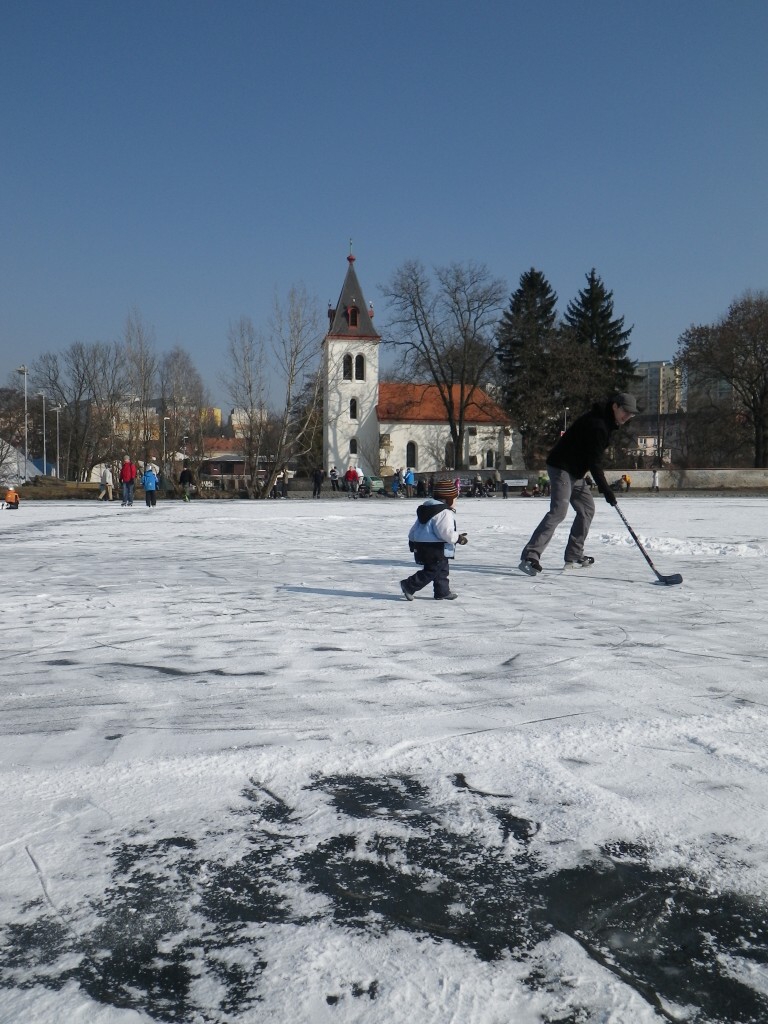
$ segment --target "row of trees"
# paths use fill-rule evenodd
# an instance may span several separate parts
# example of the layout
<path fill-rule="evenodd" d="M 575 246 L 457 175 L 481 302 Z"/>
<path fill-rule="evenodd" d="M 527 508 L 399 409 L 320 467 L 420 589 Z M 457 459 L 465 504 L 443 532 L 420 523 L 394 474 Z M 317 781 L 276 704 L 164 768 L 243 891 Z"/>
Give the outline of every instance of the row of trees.
<path fill-rule="evenodd" d="M 616 390 L 631 390 L 635 366 L 628 353 L 631 330 L 614 311 L 613 296 L 593 268 L 586 276 L 586 285 L 558 316 L 556 295 L 543 273 L 533 268 L 523 273 L 505 308 L 506 284 L 480 263 L 452 264 L 429 273 L 419 261 L 408 261 L 396 270 L 384 291 L 392 311 L 382 339 L 399 357 L 393 377 L 434 382 L 441 393 L 455 451 L 462 452 L 466 413 L 480 389 L 494 391 L 522 435 L 526 466 L 539 466 L 570 407 L 576 415 L 597 398 Z M 50 406 L 60 407 L 64 457 L 62 468 L 67 478 L 80 479 L 98 462 L 116 462 L 125 450 L 141 458 L 158 457 L 158 447 L 202 455 L 204 437 L 221 429 L 211 420 L 207 391 L 188 353 L 178 347 L 158 357 L 152 333 L 135 312 L 128 317 L 122 338 L 114 343 L 73 344 L 62 353 L 48 353 L 35 362 L 28 373 L 30 391 L 44 391 Z M 252 496 L 268 495 L 281 466 L 291 460 L 307 468 L 321 463 L 322 384 L 318 369 L 323 320 L 318 303 L 297 285 L 282 304 L 276 297 L 267 329 L 259 330 L 249 318 L 242 318 L 229 329 L 224 384 L 238 414 Z M 758 467 L 768 461 L 768 295 L 746 294 L 716 324 L 693 326 L 681 336 L 676 358 L 691 392 L 707 398 L 688 410 L 700 438 L 718 439 L 716 448 L 699 447 L 692 459 L 700 464 L 739 464 L 750 455 Z M 22 437 L 19 387 L 6 391 L 5 430 L 15 417 L 15 441 Z M 261 480 L 258 470 L 266 461 L 272 472 Z"/>
<path fill-rule="evenodd" d="M 419 262 L 407 262 L 394 274 L 386 292 L 393 315 L 383 339 L 401 352 L 398 373 L 405 379 L 427 379 L 438 385 L 455 449 L 462 452 L 465 413 L 479 388 L 494 390 L 522 436 L 524 462 L 529 467 L 539 467 L 571 408 L 576 415 L 611 392 L 633 389 L 637 365 L 629 356 L 631 329 L 614 310 L 613 295 L 593 268 L 586 276 L 586 285 L 558 316 L 556 295 L 543 273 L 533 267 L 524 273 L 503 312 L 504 282 L 492 276 L 486 267 L 473 263 L 437 268 L 433 279 Z M 714 324 L 692 326 L 679 337 L 676 358 L 688 411 L 675 414 L 676 462 L 687 466 L 741 465 L 768 466 L 768 293 L 743 294 Z"/>
<path fill-rule="evenodd" d="M 259 331 L 249 317 L 243 317 L 229 329 L 227 370 L 222 378 L 238 414 L 238 433 L 242 435 L 246 486 L 250 497 L 266 497 L 271 492 L 278 473 L 290 461 L 305 469 L 322 464 L 322 416 L 321 407 L 322 383 L 317 365 L 322 334 L 319 307 L 303 286 L 293 286 L 284 304 L 275 298 L 272 316 L 266 332 Z M 262 465 L 269 467 L 263 477 L 258 472 Z"/>
<path fill-rule="evenodd" d="M 93 467 L 102 463 L 119 465 L 124 453 L 143 461 L 169 461 L 180 452 L 199 463 L 206 451 L 205 438 L 222 436 L 222 426 L 214 418 L 208 393 L 190 355 L 180 346 L 158 356 L 154 336 L 137 312 L 129 314 L 121 339 L 107 343 L 74 343 L 62 352 L 46 352 L 28 369 L 27 390 L 33 397 L 27 418 L 30 458 L 41 456 L 46 447 L 51 463 L 60 439 L 60 472 L 65 479 L 86 480 Z M 302 287 L 292 288 L 284 305 L 275 298 L 274 313 L 266 332 L 258 331 L 249 319 L 243 318 L 229 330 L 228 365 L 222 377 L 240 417 L 251 496 L 268 495 L 281 468 L 291 460 L 305 455 L 319 445 L 320 429 L 318 357 L 321 335 L 319 308 Z M 24 448 L 24 394 L 15 381 L 0 394 L 0 420 L 3 434 L 16 448 Z M 8 454 L 10 445 L 0 442 L 0 464 Z M 43 393 L 49 414 L 45 424 L 42 401 L 33 399 Z"/>
<path fill-rule="evenodd" d="M 500 365 L 502 393 L 505 405 L 521 433 L 525 463 L 529 466 L 539 465 L 550 447 L 567 408 L 581 412 L 598 398 L 616 391 L 630 390 L 636 364 L 628 356 L 631 328 L 625 329 L 624 318 L 614 316 L 613 297 L 593 268 L 586 276 L 587 284 L 568 305 L 562 319 L 556 314 L 557 296 L 542 272 L 532 268 L 521 276 L 519 285 L 502 317 L 497 334 L 497 354 Z"/>
<path fill-rule="evenodd" d="M 132 312 L 127 318 L 122 337 L 115 342 L 74 343 L 61 352 L 44 353 L 28 370 L 27 388 L 33 395 L 44 394 L 49 413 L 46 430 L 48 461 L 53 461 L 54 446 L 61 442 L 60 473 L 71 480 L 86 479 L 92 467 L 100 463 L 118 463 L 125 452 L 145 460 L 160 458 L 160 449 L 181 450 L 184 446 L 197 447 L 204 432 L 211 427 L 206 388 L 188 353 L 178 346 L 162 356 L 156 355 L 152 331 L 146 327 L 138 313 Z M 24 446 L 23 395 L 17 388 L 4 391 L 2 416 L 8 436 L 18 448 Z M 28 421 L 30 457 L 42 454 L 42 402 L 33 402 Z M 50 411 L 57 410 L 55 435 Z"/>
<path fill-rule="evenodd" d="M 505 311 L 501 308 L 507 293 L 506 285 L 480 264 L 456 265 L 436 269 L 434 283 L 421 263 L 409 262 L 396 272 L 386 292 L 393 313 L 386 340 L 401 351 L 400 374 L 405 378 L 433 380 L 440 391 L 455 450 L 462 451 L 466 409 L 480 388 L 495 390 L 522 436 L 525 464 L 539 466 L 569 407 L 581 410 L 601 394 L 627 389 L 636 367 L 628 355 L 630 329 L 624 329 L 624 318 L 614 316 L 612 292 L 608 291 L 594 269 L 587 276 L 587 285 L 569 305 L 561 321 L 556 312 L 557 297 L 543 274 L 533 268 L 524 274 Z"/>

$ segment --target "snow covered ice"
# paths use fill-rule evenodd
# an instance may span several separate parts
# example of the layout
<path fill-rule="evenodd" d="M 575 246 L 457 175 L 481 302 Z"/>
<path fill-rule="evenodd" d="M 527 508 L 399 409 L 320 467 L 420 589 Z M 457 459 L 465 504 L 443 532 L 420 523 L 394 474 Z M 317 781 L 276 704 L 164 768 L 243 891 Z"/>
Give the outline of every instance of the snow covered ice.
<path fill-rule="evenodd" d="M 565 526 L 544 555 L 542 574 L 531 580 L 516 569 L 522 547 L 546 508 L 543 500 L 460 499 L 457 519 L 470 538 L 450 568 L 456 602 L 434 602 L 427 590 L 404 602 L 398 581 L 414 570 L 405 540 L 417 503 L 391 500 L 162 502 L 154 509 L 89 502 L 29 502 L 0 514 L 3 622 L 0 877 L 0 1023 L 327 1022 L 506 1024 L 681 1021 L 763 1024 L 768 1020 L 766 614 L 768 607 L 768 547 L 764 498 L 629 494 L 620 505 L 661 573 L 683 573 L 683 586 L 660 585 L 614 511 L 599 499 L 588 550 L 597 560 L 592 570 L 561 572 Z"/>

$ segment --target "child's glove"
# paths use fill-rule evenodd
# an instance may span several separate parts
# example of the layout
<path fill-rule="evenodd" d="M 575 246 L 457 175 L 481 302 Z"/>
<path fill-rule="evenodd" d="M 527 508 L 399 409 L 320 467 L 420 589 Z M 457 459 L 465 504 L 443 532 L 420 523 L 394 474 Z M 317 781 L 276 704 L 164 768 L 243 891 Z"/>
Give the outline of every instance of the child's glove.
<path fill-rule="evenodd" d="M 460 533 L 457 542 L 460 545 L 466 545 L 468 542 L 467 533 Z"/>
<path fill-rule="evenodd" d="M 617 498 L 614 492 L 610 489 L 604 493 L 605 500 L 608 504 L 614 507 L 618 504 Z"/>

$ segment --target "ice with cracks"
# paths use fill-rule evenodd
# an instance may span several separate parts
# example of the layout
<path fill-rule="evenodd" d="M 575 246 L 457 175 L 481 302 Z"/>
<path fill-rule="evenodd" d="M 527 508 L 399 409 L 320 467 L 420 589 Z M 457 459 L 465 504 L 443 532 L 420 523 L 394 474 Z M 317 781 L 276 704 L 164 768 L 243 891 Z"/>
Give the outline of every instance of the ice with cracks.
<path fill-rule="evenodd" d="M 659 1021 L 762 1024 L 768 1019 L 768 697 L 768 549 L 765 498 L 635 494 L 621 499 L 622 510 L 661 574 L 681 573 L 684 584 L 667 588 L 653 574 L 618 515 L 600 499 L 590 538 L 591 570 L 562 572 L 564 528 L 544 555 L 544 571 L 533 580 L 516 570 L 522 546 L 545 509 L 544 499 L 459 499 L 457 518 L 470 537 L 450 570 L 458 601 L 403 600 L 398 581 L 414 570 L 406 539 L 416 502 L 390 499 L 160 502 L 155 509 L 82 501 L 33 502 L 0 512 L 2 588 L 0 915 L 0 1023 L 321 1023 L 644 1024 Z"/>

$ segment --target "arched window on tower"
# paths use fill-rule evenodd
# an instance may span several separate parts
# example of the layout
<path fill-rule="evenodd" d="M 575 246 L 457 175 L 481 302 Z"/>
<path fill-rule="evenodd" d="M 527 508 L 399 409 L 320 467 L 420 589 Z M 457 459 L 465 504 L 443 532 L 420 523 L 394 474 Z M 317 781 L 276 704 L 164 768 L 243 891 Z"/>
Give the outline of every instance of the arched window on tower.
<path fill-rule="evenodd" d="M 447 469 L 454 469 L 454 446 L 452 442 L 448 442 L 445 446 L 445 465 Z"/>
<path fill-rule="evenodd" d="M 343 358 L 343 380 L 352 380 L 353 372 L 353 360 L 351 354 L 346 354 Z"/>
<path fill-rule="evenodd" d="M 356 438 L 351 438 L 349 443 L 349 447 L 350 455 L 357 455 L 358 451 L 358 443 Z"/>
<path fill-rule="evenodd" d="M 347 314 L 348 312 L 348 322 L 350 327 L 357 328 L 358 326 L 359 309 L 355 305 L 348 307 Z"/>
<path fill-rule="evenodd" d="M 491 469 L 495 467 L 495 455 L 494 450 L 490 449 L 486 451 L 486 456 L 485 463 L 487 468 Z"/>
<path fill-rule="evenodd" d="M 412 441 L 408 441 L 406 448 L 406 465 L 415 471 L 418 470 L 418 451 L 416 443 Z"/>
<path fill-rule="evenodd" d="M 356 420 L 358 417 L 358 404 L 356 398 L 351 398 L 349 406 L 349 416 L 351 420 Z"/>
<path fill-rule="evenodd" d="M 358 354 L 355 358 L 355 380 L 365 380 L 365 359 L 362 354 Z"/>

